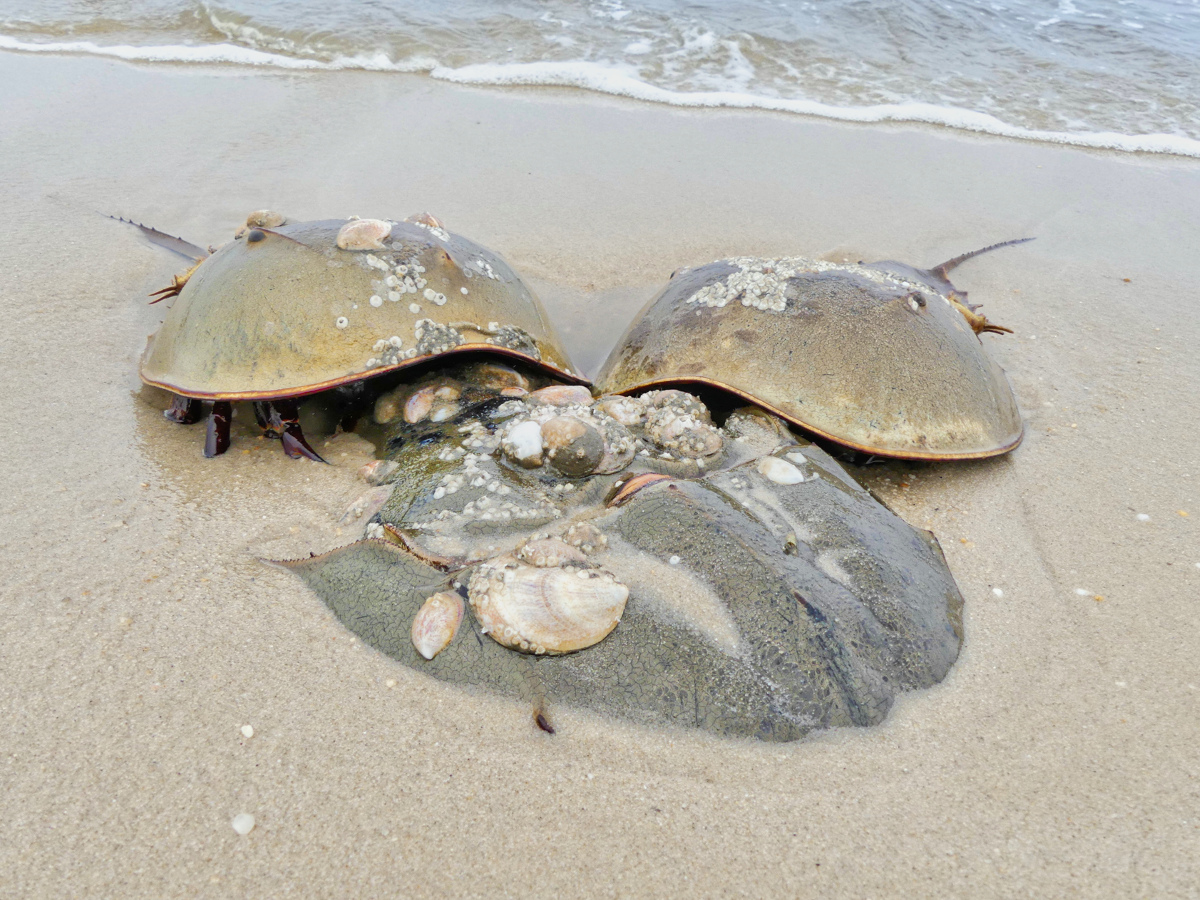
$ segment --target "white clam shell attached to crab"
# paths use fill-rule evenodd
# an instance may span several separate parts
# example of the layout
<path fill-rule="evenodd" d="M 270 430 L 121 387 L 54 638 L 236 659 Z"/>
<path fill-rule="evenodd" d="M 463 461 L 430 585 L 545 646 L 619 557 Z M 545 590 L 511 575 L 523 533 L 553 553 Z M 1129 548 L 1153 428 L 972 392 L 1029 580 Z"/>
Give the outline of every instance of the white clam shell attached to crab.
<path fill-rule="evenodd" d="M 511 556 L 503 556 L 480 565 L 471 578 L 468 592 L 472 609 L 484 632 L 503 646 L 531 654 L 564 654 L 590 647 L 604 639 L 618 625 L 629 596 L 628 588 L 604 569 L 571 566 L 539 567 L 520 562 Z"/>
<path fill-rule="evenodd" d="M 418 652 L 427 660 L 431 660 L 453 640 L 464 616 L 464 605 L 460 596 L 455 591 L 442 591 L 429 597 L 417 613 L 411 627 L 411 640 Z"/>

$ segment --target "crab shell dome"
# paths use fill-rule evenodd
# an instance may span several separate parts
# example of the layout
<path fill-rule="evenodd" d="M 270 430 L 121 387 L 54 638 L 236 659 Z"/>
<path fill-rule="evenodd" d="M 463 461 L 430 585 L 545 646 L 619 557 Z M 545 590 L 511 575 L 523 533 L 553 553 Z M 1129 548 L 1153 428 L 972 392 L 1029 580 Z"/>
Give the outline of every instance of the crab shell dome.
<path fill-rule="evenodd" d="M 376 220 L 326 220 L 255 229 L 220 248 L 193 272 L 143 356 L 139 373 L 145 382 L 184 396 L 216 400 L 265 400 L 310 394 L 450 353 L 485 351 L 532 363 L 561 379 L 579 382 L 541 304 L 509 266 L 495 254 L 466 239 L 427 224 Z"/>
<path fill-rule="evenodd" d="M 721 387 L 766 408 L 806 430 L 858 450 L 884 456 L 913 459 L 961 459 L 989 457 L 1009 451 L 1021 441 L 1024 426 L 1004 373 L 987 355 L 972 328 L 950 298 L 961 297 L 944 277 L 898 264 L 844 265 L 800 258 L 772 259 L 736 258 L 678 272 L 663 291 L 648 303 L 607 359 L 596 381 L 603 393 L 632 393 L 659 385 L 703 384 Z"/>

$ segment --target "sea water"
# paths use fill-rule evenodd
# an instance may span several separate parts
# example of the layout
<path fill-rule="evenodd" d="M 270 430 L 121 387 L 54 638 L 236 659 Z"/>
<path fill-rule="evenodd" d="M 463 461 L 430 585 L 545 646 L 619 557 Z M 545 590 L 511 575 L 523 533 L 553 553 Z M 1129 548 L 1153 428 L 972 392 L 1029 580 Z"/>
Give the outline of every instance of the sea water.
<path fill-rule="evenodd" d="M 140 61 L 314 69 L 351 68 L 406 73 L 471 84 L 563 86 L 682 106 L 757 108 L 854 121 L 912 121 L 1028 139 L 1125 150 L 1200 156 L 1200 0 L 689 0 L 408 0 L 367 0 L 339 3 L 322 0 L 110 0 L 0 0 L 0 51 L 96 54 Z"/>

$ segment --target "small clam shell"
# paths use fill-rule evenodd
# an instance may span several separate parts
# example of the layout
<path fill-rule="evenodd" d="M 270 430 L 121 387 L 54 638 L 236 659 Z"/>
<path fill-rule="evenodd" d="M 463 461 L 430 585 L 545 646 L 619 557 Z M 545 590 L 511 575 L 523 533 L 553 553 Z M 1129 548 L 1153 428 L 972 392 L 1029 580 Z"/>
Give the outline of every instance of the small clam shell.
<path fill-rule="evenodd" d="M 390 235 L 392 227 L 390 222 L 374 219 L 356 219 L 348 221 L 339 231 L 336 240 L 337 246 L 344 250 L 360 251 L 371 250 L 382 250 L 386 248 L 382 241 Z"/>
<path fill-rule="evenodd" d="M 726 419 L 722 426 L 722 430 L 733 439 L 764 454 L 769 454 L 782 444 L 795 444 L 795 439 L 784 420 L 757 407 L 748 406 L 733 411 Z"/>
<path fill-rule="evenodd" d="M 581 404 L 588 405 L 592 403 L 593 398 L 588 388 L 577 385 L 553 385 L 532 392 L 528 395 L 528 399 L 537 403 L 553 406 L 565 406 L 573 404 Z"/>
<path fill-rule="evenodd" d="M 392 392 L 381 395 L 377 400 L 374 407 L 373 416 L 375 422 L 382 425 L 388 424 L 400 418 L 404 409 L 404 405 L 396 393 Z"/>
<path fill-rule="evenodd" d="M 544 444 L 547 450 L 552 451 L 562 450 L 586 434 L 588 426 L 578 419 L 572 416 L 556 416 L 541 425 L 541 431 Z"/>
<path fill-rule="evenodd" d="M 431 660 L 453 640 L 462 621 L 464 613 L 464 604 L 458 593 L 451 591 L 443 591 L 429 597 L 415 616 L 411 628 L 411 640 L 418 652 L 427 660 Z"/>
<path fill-rule="evenodd" d="M 519 388 L 523 394 L 529 391 L 531 384 L 526 377 L 511 367 L 496 363 L 478 363 L 469 370 L 469 380 L 483 387 L 503 391 L 512 388 Z"/>
<path fill-rule="evenodd" d="M 607 499 L 606 504 L 608 508 L 615 508 L 623 505 L 631 499 L 637 492 L 654 483 L 672 480 L 670 476 L 651 472 L 635 475 L 620 483 Z"/>
<path fill-rule="evenodd" d="M 431 422 L 438 423 L 446 421 L 452 418 L 460 412 L 461 408 L 457 402 L 440 402 L 435 403 L 428 417 Z"/>
<path fill-rule="evenodd" d="M 272 228 L 281 226 L 285 224 L 287 220 L 283 215 L 271 210 L 264 209 L 252 212 L 247 218 L 245 224 L 249 228 Z"/>
<path fill-rule="evenodd" d="M 404 221 L 406 222 L 444 229 L 444 225 L 442 221 L 428 212 L 423 212 L 408 216 Z"/>
<path fill-rule="evenodd" d="M 627 427 L 638 425 L 644 421 L 646 408 L 644 403 L 639 398 L 617 395 L 608 395 L 595 402 L 595 409 L 611 417 L 621 424 Z"/>
<path fill-rule="evenodd" d="M 424 387 L 413 393 L 405 403 L 403 415 L 406 422 L 413 424 L 423 421 L 430 413 L 434 404 L 434 397 L 435 389 L 431 387 Z"/>
<path fill-rule="evenodd" d="M 501 440 L 501 446 L 505 455 L 526 468 L 535 468 L 541 465 L 544 445 L 540 426 L 536 421 L 526 420 L 517 423 L 505 430 Z"/>
<path fill-rule="evenodd" d="M 784 459 L 772 456 L 767 456 L 760 459 L 757 464 L 758 471 L 769 480 L 777 484 L 788 485 L 800 483 L 806 480 L 803 472 L 794 464 Z"/>
<path fill-rule="evenodd" d="M 470 602 L 483 631 L 503 646 L 533 654 L 563 654 L 589 647 L 604 639 L 619 622 L 628 598 L 628 588 L 605 570 L 580 568 L 538 568 L 521 563 L 509 556 L 493 560 L 478 567 L 470 582 L 469 593 Z"/>
<path fill-rule="evenodd" d="M 537 568 L 558 567 L 568 563 L 586 563 L 586 558 L 580 549 L 559 538 L 535 538 L 527 541 L 516 551 L 516 558 Z"/>
<path fill-rule="evenodd" d="M 694 395 L 681 391 L 672 389 L 651 391 L 641 395 L 639 399 L 650 409 L 661 409 L 672 408 L 682 414 L 692 414 L 697 420 L 711 425 L 711 416 L 707 407 Z"/>
<path fill-rule="evenodd" d="M 705 421 L 709 417 L 706 410 L 702 419 L 687 407 L 673 406 L 664 406 L 648 411 L 645 429 L 646 436 L 657 446 L 678 457 L 696 459 L 708 457 L 720 452 L 724 445 L 723 438 L 714 426 Z"/>

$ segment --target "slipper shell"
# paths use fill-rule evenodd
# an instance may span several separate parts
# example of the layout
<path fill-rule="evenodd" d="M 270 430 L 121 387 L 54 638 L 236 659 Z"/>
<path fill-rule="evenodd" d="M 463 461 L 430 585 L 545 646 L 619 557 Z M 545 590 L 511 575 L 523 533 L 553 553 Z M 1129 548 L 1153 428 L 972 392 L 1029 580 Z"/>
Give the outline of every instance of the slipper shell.
<path fill-rule="evenodd" d="M 598 644 L 615 628 L 623 613 L 629 594 L 628 588 L 607 571 L 593 568 L 539 568 L 519 562 L 509 555 L 481 564 L 470 580 L 469 597 L 472 608 L 483 630 L 501 645 L 530 654 L 565 654 Z"/>

